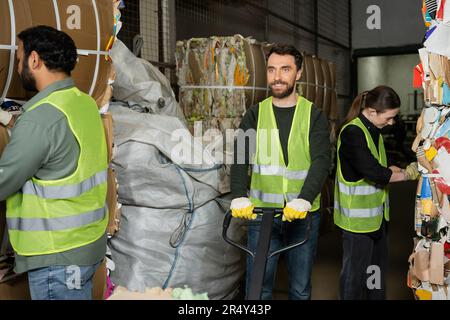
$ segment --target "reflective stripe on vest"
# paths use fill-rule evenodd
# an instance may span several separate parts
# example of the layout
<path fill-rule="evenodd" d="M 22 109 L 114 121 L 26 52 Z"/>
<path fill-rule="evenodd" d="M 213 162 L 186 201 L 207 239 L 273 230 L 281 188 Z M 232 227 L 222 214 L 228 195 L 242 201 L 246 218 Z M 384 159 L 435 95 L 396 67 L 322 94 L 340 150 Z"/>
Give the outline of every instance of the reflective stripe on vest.
<path fill-rule="evenodd" d="M 37 196 L 41 198 L 50 199 L 65 199 L 77 197 L 84 193 L 89 191 L 95 187 L 103 183 L 107 182 L 107 170 L 103 170 L 105 171 L 100 172 L 78 184 L 63 186 L 44 186 L 36 184 L 31 180 L 26 182 L 22 189 L 22 194 L 29 194 Z"/>
<path fill-rule="evenodd" d="M 57 231 L 69 229 L 82 227 L 104 219 L 107 213 L 107 207 L 102 208 L 94 211 L 76 215 L 77 216 L 72 216 L 56 218 L 7 218 L 8 227 L 10 230 L 29 231 Z"/>
<path fill-rule="evenodd" d="M 383 192 L 383 189 L 376 188 L 375 186 L 370 185 L 350 186 L 342 182 L 338 182 L 340 192 L 349 195 L 370 195 L 375 194 L 379 192 Z"/>
<path fill-rule="evenodd" d="M 250 197 L 253 198 L 258 199 L 264 202 L 269 203 L 284 203 L 284 195 L 282 194 L 275 194 L 265 193 L 260 190 L 251 189 L 249 193 Z"/>
<path fill-rule="evenodd" d="M 256 151 L 252 170 L 251 185 L 249 195 L 251 201 L 257 207 L 283 207 L 284 203 L 297 198 L 301 192 L 304 182 L 308 175 L 308 171 L 311 164 L 309 149 L 309 140 L 310 122 L 312 103 L 302 97 L 298 97 L 288 141 L 288 154 L 289 162 L 286 167 L 284 156 L 279 138 L 278 128 L 273 110 L 272 96 L 259 104 Z M 311 211 L 317 211 L 320 207 L 320 193 L 313 202 Z"/>
<path fill-rule="evenodd" d="M 49 105 L 55 108 L 65 115 L 69 127 L 79 145 L 80 150 L 77 168 L 71 175 L 57 180 L 42 180 L 34 177 L 25 183 L 21 190 L 7 199 L 7 218 L 9 238 L 14 250 L 20 255 L 31 256 L 50 254 L 62 252 L 87 245 L 99 239 L 105 234 L 109 216 L 106 205 L 108 161 L 105 134 L 101 119 L 96 102 L 90 96 L 73 87 L 66 89 L 55 91 L 29 108 L 25 112 L 39 112 L 39 107 L 43 105 Z"/>
<path fill-rule="evenodd" d="M 283 194 L 281 194 L 265 193 L 259 190 L 251 189 L 249 193 L 250 197 L 252 198 L 259 199 L 264 202 L 269 203 L 282 203 L 284 204 L 285 199 Z M 286 196 L 288 201 L 291 201 L 299 197 L 297 193 L 287 193 Z"/>
<path fill-rule="evenodd" d="M 356 182 L 347 182 L 342 173 L 341 162 L 339 154 L 341 142 L 341 137 L 339 134 L 337 148 L 337 167 L 334 196 L 335 200 L 334 207 L 334 221 L 336 225 L 348 231 L 361 233 L 370 232 L 378 230 L 382 222 L 384 212 L 385 219 L 389 221 L 389 201 L 387 188 L 381 189 L 376 187 L 371 183 L 363 179 Z M 341 133 L 347 126 L 352 125 L 359 127 L 363 131 L 369 150 L 382 166 L 387 167 L 386 154 L 381 134 L 378 143 L 378 151 L 368 130 L 358 117 L 342 128 Z"/>
<path fill-rule="evenodd" d="M 335 208 L 337 208 L 341 214 L 342 214 L 347 217 L 352 218 L 370 218 L 378 216 L 383 214 L 384 206 L 385 205 L 381 205 L 381 206 L 376 208 L 360 209 L 354 209 L 344 208 L 340 206 L 339 202 L 336 201 L 334 204 Z"/>
<path fill-rule="evenodd" d="M 282 176 L 286 178 L 287 179 L 295 179 L 302 180 L 306 179 L 306 178 L 308 174 L 308 170 L 301 170 L 297 171 L 289 170 L 283 167 L 279 166 L 262 165 L 254 164 L 252 167 L 252 172 L 262 174 L 260 175 Z"/>

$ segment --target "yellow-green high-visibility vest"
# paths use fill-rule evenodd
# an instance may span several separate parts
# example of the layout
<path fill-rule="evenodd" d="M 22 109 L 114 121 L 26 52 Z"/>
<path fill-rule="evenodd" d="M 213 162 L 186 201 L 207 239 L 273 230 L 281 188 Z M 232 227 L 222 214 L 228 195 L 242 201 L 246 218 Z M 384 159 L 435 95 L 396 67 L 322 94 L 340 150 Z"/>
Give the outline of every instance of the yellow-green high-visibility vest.
<path fill-rule="evenodd" d="M 26 112 L 30 112 L 44 104 L 50 104 L 65 114 L 69 125 L 80 147 L 80 153 L 77 167 L 74 173 L 67 177 L 57 180 L 40 180 L 34 177 L 25 183 L 21 191 L 7 199 L 7 221 L 10 241 L 15 251 L 20 255 L 29 256 L 57 253 L 84 246 L 97 240 L 105 234 L 108 221 L 108 212 L 106 204 L 107 184 L 107 153 L 106 142 L 101 120 L 96 103 L 91 97 L 76 88 L 72 88 L 58 91 L 52 93 L 29 108 Z"/>
<path fill-rule="evenodd" d="M 372 183 L 364 178 L 356 182 L 352 182 L 346 181 L 342 173 L 339 151 L 341 144 L 341 136 L 339 135 L 337 146 L 337 170 L 335 183 L 334 202 L 334 221 L 336 225 L 345 230 L 357 233 L 366 233 L 375 231 L 380 228 L 384 214 L 385 219 L 389 222 L 389 201 L 388 188 L 378 188 Z M 359 127 L 364 133 L 368 147 L 372 154 L 382 166 L 387 167 L 387 159 L 383 139 L 381 134 L 378 143 L 378 152 L 374 142 L 368 130 L 358 117 L 343 127 L 342 132 L 347 126 L 352 125 Z"/>
<path fill-rule="evenodd" d="M 249 197 L 255 207 L 272 207 L 279 208 L 284 207 L 285 203 L 297 198 L 301 191 L 308 173 L 311 163 L 309 143 L 310 121 L 310 117 L 312 106 L 311 102 L 300 96 L 297 101 L 297 103 L 288 140 L 288 155 L 289 161 L 288 166 L 286 166 L 282 149 L 279 137 L 279 132 L 273 110 L 272 97 L 265 100 L 259 104 L 259 111 L 256 138 L 256 152 L 253 160 L 250 192 Z M 320 207 L 320 193 L 313 202 L 311 211 L 317 211 Z"/>

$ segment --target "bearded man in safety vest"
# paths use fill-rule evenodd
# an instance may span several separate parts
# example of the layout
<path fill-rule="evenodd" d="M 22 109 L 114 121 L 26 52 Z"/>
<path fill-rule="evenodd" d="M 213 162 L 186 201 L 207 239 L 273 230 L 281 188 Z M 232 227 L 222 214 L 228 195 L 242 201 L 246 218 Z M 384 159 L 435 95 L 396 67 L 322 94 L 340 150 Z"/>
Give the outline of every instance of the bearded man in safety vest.
<path fill-rule="evenodd" d="M 255 252 L 259 235 L 261 217 L 253 214 L 253 207 L 285 208 L 282 217 L 276 217 L 273 226 L 270 253 L 283 246 L 304 240 L 308 221 L 312 224 L 309 240 L 304 244 L 286 253 L 289 276 L 289 299 L 311 299 L 311 272 L 317 244 L 320 220 L 320 191 L 329 171 L 331 159 L 328 122 L 324 114 L 309 101 L 296 93 L 296 82 L 301 78 L 303 58 L 300 52 L 292 45 L 276 45 L 269 51 L 267 67 L 267 80 L 271 90 L 272 96 L 249 109 L 244 115 L 235 144 L 235 161 L 231 170 L 231 190 L 233 197 L 231 208 L 233 216 L 250 220 L 248 224 L 248 247 Z M 275 255 L 268 260 L 263 286 L 262 299 L 271 299 L 278 259 Z M 250 257 L 247 262 L 247 294 L 254 261 Z M 252 167 L 250 188 L 248 191 L 248 169 L 251 161 Z M 246 138 L 256 142 L 254 147 L 246 143 Z"/>
<path fill-rule="evenodd" d="M 28 272 L 28 280 L 32 299 L 92 299 L 92 278 L 106 252 L 106 227 L 108 220 L 107 209 L 105 205 L 107 188 L 107 152 L 104 131 L 96 103 L 91 97 L 76 88 L 70 76 L 77 62 L 77 50 L 73 40 L 65 33 L 46 26 L 37 26 L 20 33 L 17 53 L 18 71 L 23 87 L 30 91 L 39 92 L 23 106 L 24 112 L 17 120 L 11 132 L 11 138 L 0 160 L 0 200 L 7 200 L 7 211 L 6 215 L 10 241 L 15 253 L 15 273 Z"/>

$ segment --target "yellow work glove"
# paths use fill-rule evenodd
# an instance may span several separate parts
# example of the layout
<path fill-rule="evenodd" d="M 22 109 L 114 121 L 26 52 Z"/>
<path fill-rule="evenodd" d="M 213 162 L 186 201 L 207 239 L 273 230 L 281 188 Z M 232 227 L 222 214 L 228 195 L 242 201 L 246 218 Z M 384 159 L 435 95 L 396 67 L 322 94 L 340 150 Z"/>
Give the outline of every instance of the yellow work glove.
<path fill-rule="evenodd" d="M 417 162 L 413 162 L 409 164 L 404 171 L 405 171 L 406 176 L 407 180 L 416 180 L 419 178 L 420 174 L 418 170 L 418 166 Z"/>
<path fill-rule="evenodd" d="M 233 199 L 231 203 L 230 208 L 232 212 L 232 216 L 236 218 L 251 220 L 255 220 L 257 216 L 257 215 L 253 213 L 254 207 L 254 206 L 248 198 L 242 197 L 240 198 Z"/>
<path fill-rule="evenodd" d="M 286 204 L 285 209 L 284 207 L 282 221 L 286 221 L 291 222 L 297 219 L 302 219 L 306 218 L 307 213 L 311 210 L 311 204 L 307 201 L 303 199 L 294 199 Z"/>

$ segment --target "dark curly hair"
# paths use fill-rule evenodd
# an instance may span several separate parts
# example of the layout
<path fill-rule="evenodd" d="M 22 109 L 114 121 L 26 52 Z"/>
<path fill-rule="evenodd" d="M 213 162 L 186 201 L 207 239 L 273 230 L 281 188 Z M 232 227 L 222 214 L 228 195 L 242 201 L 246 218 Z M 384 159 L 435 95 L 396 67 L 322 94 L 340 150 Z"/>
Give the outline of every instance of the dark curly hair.
<path fill-rule="evenodd" d="M 73 40 L 69 35 L 52 27 L 40 25 L 40 26 L 32 27 L 23 31 L 18 34 L 18 38 L 23 42 L 24 52 L 24 58 L 28 59 L 32 51 L 37 52 L 49 70 L 63 72 L 70 76 L 72 71 L 75 67 L 78 59 L 77 49 Z"/>
<path fill-rule="evenodd" d="M 267 55 L 267 59 L 274 53 L 280 55 L 290 55 L 294 57 L 296 66 L 297 66 L 297 70 L 301 70 L 303 62 L 303 57 L 301 53 L 292 45 L 288 44 L 277 44 L 270 48 L 269 54 Z"/>

